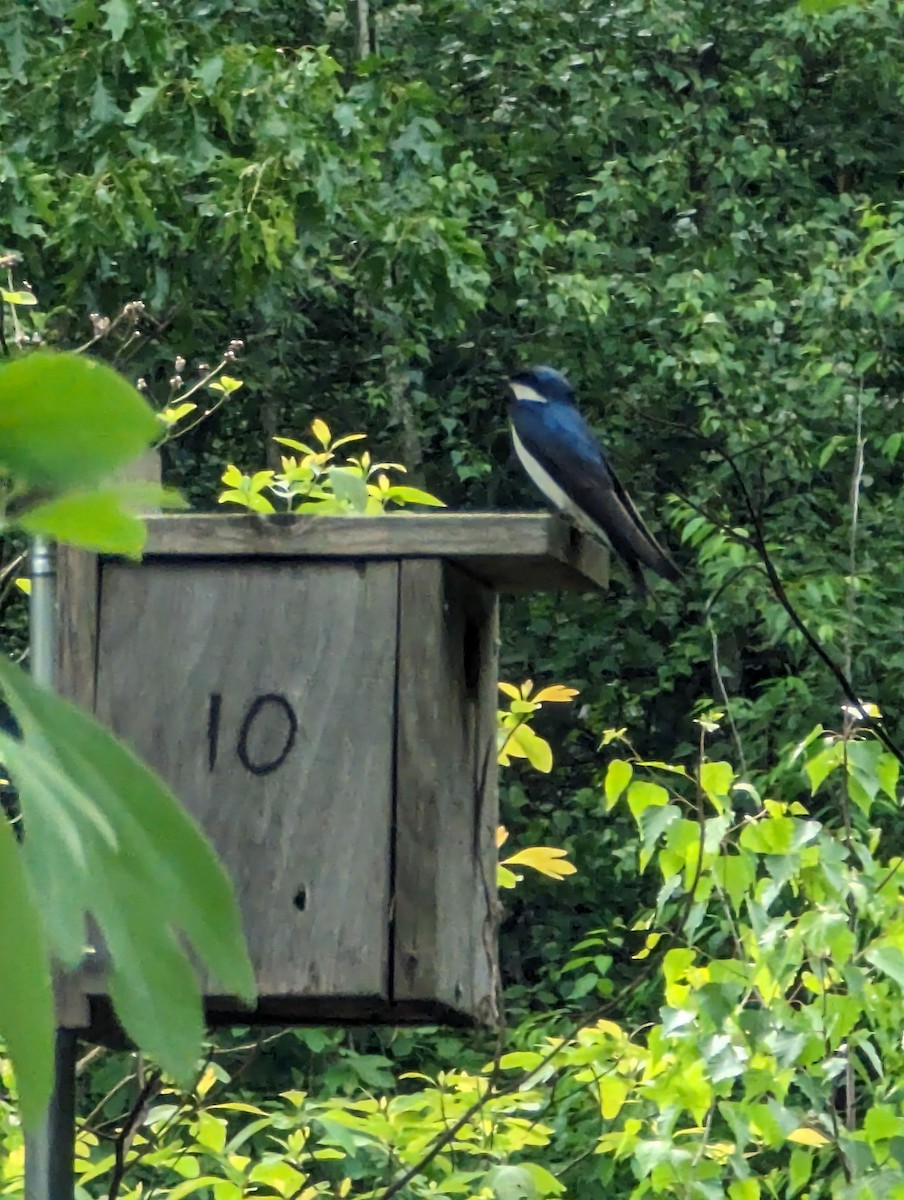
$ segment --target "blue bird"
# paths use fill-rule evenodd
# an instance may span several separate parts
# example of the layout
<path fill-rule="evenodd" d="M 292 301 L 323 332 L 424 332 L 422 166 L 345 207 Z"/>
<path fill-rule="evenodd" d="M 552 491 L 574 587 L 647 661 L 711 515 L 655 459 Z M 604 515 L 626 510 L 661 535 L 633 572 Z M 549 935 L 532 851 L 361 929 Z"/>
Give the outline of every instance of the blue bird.
<path fill-rule="evenodd" d="M 582 530 L 606 542 L 623 559 L 642 596 L 646 591 L 642 567 L 646 567 L 675 584 L 682 575 L 647 527 L 631 499 L 608 464 L 604 452 L 575 405 L 574 390 L 562 374 L 548 366 L 538 366 L 511 376 L 509 385 L 515 397 L 510 406 L 511 431 L 515 451 L 527 473 L 552 508 L 569 515 Z"/>

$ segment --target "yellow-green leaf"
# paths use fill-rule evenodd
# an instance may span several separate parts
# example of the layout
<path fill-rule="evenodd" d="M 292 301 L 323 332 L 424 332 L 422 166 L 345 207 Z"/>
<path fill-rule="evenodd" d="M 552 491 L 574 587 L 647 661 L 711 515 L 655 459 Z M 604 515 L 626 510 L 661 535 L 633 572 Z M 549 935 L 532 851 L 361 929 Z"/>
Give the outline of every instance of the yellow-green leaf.
<path fill-rule="evenodd" d="M 211 390 L 222 392 L 227 396 L 240 389 L 243 385 L 243 381 L 231 377 L 226 375 L 221 375 L 218 380 L 211 382 L 209 386 Z"/>
<path fill-rule="evenodd" d="M 168 427 L 170 427 L 178 422 L 183 417 L 197 408 L 196 404 L 189 402 L 185 402 L 180 404 L 167 407 L 158 414 L 158 418 Z"/>
<path fill-rule="evenodd" d="M 652 806 L 665 806 L 668 802 L 668 792 L 660 785 L 648 781 L 634 780 L 629 785 L 627 795 L 628 804 L 633 816 L 637 819 L 648 808 Z"/>
<path fill-rule="evenodd" d="M 831 1141 L 829 1137 L 817 1130 L 806 1126 L 802 1126 L 790 1132 L 787 1136 L 787 1140 L 796 1144 L 814 1147 L 819 1147 L 829 1145 Z"/>
<path fill-rule="evenodd" d="M 575 696 L 579 694 L 578 690 L 560 685 L 552 685 L 543 689 L 531 698 L 537 703 L 563 703 L 570 702 Z"/>
<path fill-rule="evenodd" d="M 525 848 L 508 857 L 503 863 L 508 866 L 517 865 L 527 866 L 549 877 L 558 879 L 576 873 L 576 867 L 567 860 L 567 851 L 557 848 L 542 846 Z"/>
<path fill-rule="evenodd" d="M 308 456 L 317 456 L 318 452 L 307 445 L 296 440 L 284 437 L 274 437 L 273 440 L 282 445 L 285 445 L 302 453 Z"/>
<path fill-rule="evenodd" d="M 548 743 L 526 725 L 521 725 L 510 734 L 507 744 L 508 753 L 513 757 L 525 757 L 533 768 L 543 773 L 548 773 L 552 770 L 553 760 L 551 748 Z"/>
<path fill-rule="evenodd" d="M 318 418 L 311 423 L 311 430 L 314 436 L 325 450 L 330 444 L 331 433 L 328 425 L 322 419 Z"/>
<path fill-rule="evenodd" d="M 385 490 L 386 499 L 402 504 L 417 504 L 434 507 L 445 507 L 445 503 L 426 491 L 405 485 L 396 485 Z"/>
<path fill-rule="evenodd" d="M 516 887 L 521 877 L 520 877 L 501 864 L 497 864 L 496 882 L 498 887 L 508 889 L 512 889 Z"/>
<path fill-rule="evenodd" d="M 700 769 L 700 784 L 704 793 L 719 813 L 724 811 L 726 800 L 729 794 L 734 778 L 734 771 L 730 763 L 722 761 L 709 761 L 703 763 Z"/>
<path fill-rule="evenodd" d="M 253 511 L 264 514 L 269 514 L 276 511 L 274 506 L 267 498 L 260 494 L 237 489 L 232 489 L 222 493 L 218 497 L 218 503 L 236 503 Z"/>
<path fill-rule="evenodd" d="M 597 1081 L 597 1087 L 599 1091 L 602 1116 L 607 1120 L 614 1120 L 623 1106 L 628 1094 L 629 1088 L 627 1081 L 618 1075 L 610 1074 L 604 1074 Z"/>
<path fill-rule="evenodd" d="M 633 773 L 633 767 L 629 762 L 615 759 L 611 761 L 608 766 L 604 786 L 606 801 L 606 812 L 611 810 L 632 779 Z"/>
<path fill-rule="evenodd" d="M 71 492 L 32 509 L 17 519 L 17 526 L 31 535 L 40 535 L 62 542 L 100 552 L 120 554 L 132 558 L 139 558 L 145 542 L 146 532 L 144 522 L 124 508 L 120 498 L 112 488 L 86 493 Z"/>
<path fill-rule="evenodd" d="M 32 306 L 37 304 L 37 299 L 34 294 L 27 290 L 9 291 L 0 288 L 0 296 L 3 302 L 13 305 L 26 306 Z"/>
<path fill-rule="evenodd" d="M 742 1180 L 736 1180 L 729 1184 L 728 1191 L 729 1200 L 759 1200 L 760 1194 L 760 1185 L 758 1180 L 754 1178 L 750 1178 Z"/>

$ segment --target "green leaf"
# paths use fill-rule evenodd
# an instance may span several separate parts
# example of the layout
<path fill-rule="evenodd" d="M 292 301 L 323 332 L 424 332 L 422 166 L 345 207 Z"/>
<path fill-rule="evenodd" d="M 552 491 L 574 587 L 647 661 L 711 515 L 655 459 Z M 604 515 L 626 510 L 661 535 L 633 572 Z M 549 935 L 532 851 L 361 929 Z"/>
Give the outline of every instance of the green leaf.
<path fill-rule="evenodd" d="M 162 924 L 154 908 L 135 895 L 127 908 L 121 931 L 128 942 L 109 939 L 109 949 L 116 965 L 109 978 L 110 997 L 123 1027 L 135 1037 L 137 1044 L 159 1064 L 182 1080 L 190 1080 L 205 1033 L 203 1005 L 196 974 L 171 928 Z M 135 956 L 126 949 L 129 942 L 141 946 L 141 970 L 136 969 Z M 111 901 L 122 894 L 130 882 L 120 876 L 120 887 L 111 889 Z M 110 925 L 108 921 L 104 928 L 109 938 Z"/>
<path fill-rule="evenodd" d="M 884 974 L 890 977 L 900 988 L 904 989 L 904 951 L 898 946 L 877 940 L 864 951 L 864 957 L 874 966 Z"/>
<path fill-rule="evenodd" d="M 158 97 L 163 90 L 163 83 L 151 86 L 138 86 L 135 98 L 123 118 L 123 123 L 128 126 L 136 126 L 145 114 L 152 109 Z"/>
<path fill-rule="evenodd" d="M 503 1070 L 517 1070 L 521 1072 L 532 1070 L 543 1062 L 543 1055 L 535 1051 L 528 1050 L 508 1052 L 499 1058 L 499 1068 Z M 492 1070 L 492 1064 L 485 1069 Z"/>
<path fill-rule="evenodd" d="M 112 40 L 116 42 L 120 41 L 127 29 L 131 26 L 133 18 L 132 3 L 128 0 L 106 0 L 100 6 L 101 10 L 107 14 L 107 18 L 102 27 L 110 32 Z"/>
<path fill-rule="evenodd" d="M 853 4 L 858 0 L 799 0 L 800 8 L 803 13 L 810 15 L 817 15 L 826 13 L 840 7 Z"/>
<path fill-rule="evenodd" d="M 52 1087 L 54 1040 L 54 1009 L 46 941 L 38 914 L 38 906 L 29 886 L 21 851 L 5 815 L 0 814 L 0 878 L 2 882 L 2 923 L 0 927 L 0 1031 L 7 1045 L 16 1075 L 24 1122 L 27 1128 L 34 1128 L 45 1111 Z"/>
<path fill-rule="evenodd" d="M 190 402 L 184 402 L 177 405 L 169 406 L 157 413 L 158 419 L 169 428 L 176 424 L 185 416 L 189 413 L 197 409 L 197 405 Z"/>
<path fill-rule="evenodd" d="M 92 94 L 92 99 L 89 112 L 91 119 L 101 125 L 107 124 L 122 115 L 110 93 L 104 84 L 102 77 L 98 75 Z"/>
<path fill-rule="evenodd" d="M 736 1180 L 729 1185 L 728 1192 L 729 1200 L 759 1200 L 760 1194 L 760 1186 L 759 1181 L 753 1178 L 741 1180 Z"/>
<path fill-rule="evenodd" d="M 705 794 L 719 813 L 723 812 L 725 808 L 725 801 L 729 795 L 735 775 L 731 763 L 720 761 L 718 762 L 704 762 L 700 769 L 700 784 Z"/>
<path fill-rule="evenodd" d="M 218 503 L 235 503 L 261 514 L 270 514 L 276 511 L 275 506 L 264 496 L 258 492 L 253 492 L 246 490 L 231 489 L 223 492 L 218 496 Z"/>
<path fill-rule="evenodd" d="M 607 1120 L 614 1120 L 618 1115 L 628 1095 L 629 1087 L 627 1080 L 618 1075 L 609 1073 L 599 1077 L 597 1085 L 599 1090 L 602 1116 Z"/>
<path fill-rule="evenodd" d="M 37 304 L 37 298 L 29 291 L 8 291 L 4 289 L 0 289 L 0 298 L 4 302 L 12 305 L 27 306 L 33 306 Z"/>
<path fill-rule="evenodd" d="M 547 1169 L 538 1163 L 522 1163 L 523 1169 L 529 1173 L 534 1183 L 537 1195 L 541 1197 L 562 1195 L 566 1190 L 566 1186 Z"/>
<path fill-rule="evenodd" d="M 523 1165 L 503 1165 L 495 1167 L 488 1171 L 485 1180 L 486 1186 L 490 1187 L 497 1200 L 536 1200 L 539 1194 L 537 1187 L 530 1173 Z"/>
<path fill-rule="evenodd" d="M 353 469 L 338 467 L 330 467 L 327 473 L 336 497 L 347 503 L 354 512 L 364 512 L 367 506 L 368 495 L 366 481 L 360 473 Z"/>
<path fill-rule="evenodd" d="M 283 445 L 296 450 L 306 455 L 314 455 L 319 453 L 309 446 L 296 440 L 284 437 L 275 436 L 273 440 L 279 444 Z"/>
<path fill-rule="evenodd" d="M 87 493 L 70 493 L 32 509 L 17 520 L 16 525 L 27 533 L 43 535 L 58 541 L 101 552 L 115 553 L 134 558 L 140 558 L 146 536 L 145 524 L 138 518 L 124 510 L 114 492 L 106 490 Z"/>
<path fill-rule="evenodd" d="M 194 75 L 199 81 L 206 94 L 210 94 L 222 75 L 224 67 L 223 55 L 215 54 L 201 62 L 195 69 Z"/>
<path fill-rule="evenodd" d="M 509 755 L 526 758 L 532 767 L 542 773 L 548 773 L 552 770 L 553 761 L 552 750 L 548 743 L 538 735 L 527 725 L 522 724 L 513 730 L 506 743 Z"/>
<path fill-rule="evenodd" d="M 810 783 L 811 795 L 815 793 L 823 781 L 844 761 L 844 744 L 839 741 L 833 741 L 816 755 L 806 761 L 804 768 Z"/>
<path fill-rule="evenodd" d="M 863 1133 L 869 1142 L 873 1143 L 904 1135 L 904 1119 L 895 1110 L 892 1106 L 885 1104 L 878 1104 L 871 1107 L 865 1115 L 863 1123 Z"/>
<path fill-rule="evenodd" d="M 747 892 L 752 888 L 755 878 L 755 870 L 750 858 L 745 854 L 720 855 L 713 863 L 711 868 L 713 875 L 719 886 L 726 894 L 735 913 L 739 913 L 743 906 Z"/>
<path fill-rule="evenodd" d="M 148 510 L 159 507 L 184 508 L 186 504 L 176 491 L 151 483 L 136 482 L 119 484 L 89 493 L 71 492 L 32 509 L 18 518 L 15 524 L 27 533 L 44 535 L 58 541 L 100 552 L 117 554 L 139 559 L 146 539 L 145 524 L 129 510 Z"/>
<path fill-rule="evenodd" d="M 864 813 L 868 813 L 880 787 L 878 773 L 879 763 L 883 756 L 883 750 L 880 743 L 872 739 L 847 742 L 847 763 L 849 790 L 852 799 Z"/>
<path fill-rule="evenodd" d="M 426 491 L 405 485 L 399 485 L 388 488 L 385 493 L 387 498 L 402 504 L 416 504 L 434 507 L 445 507 L 445 503 Z"/>
<path fill-rule="evenodd" d="M 239 915 L 227 876 L 201 832 L 164 785 L 128 748 L 69 702 L 42 689 L 8 661 L 0 659 L 0 682 L 23 735 L 22 744 L 3 739 L 3 752 L 19 789 L 27 833 L 25 841 L 26 866 L 36 887 L 45 927 L 54 934 L 56 951 L 70 961 L 87 911 L 95 916 L 115 964 L 115 995 L 123 1002 L 123 1026 L 139 1045 L 152 1047 L 161 1065 L 181 1080 L 189 1077 L 199 1048 L 200 1006 L 197 981 L 187 965 L 178 965 L 175 955 L 186 955 L 175 938 L 180 931 L 226 992 L 249 1000 L 254 992 L 253 976 L 242 939 Z M 42 775 L 35 777 L 35 760 L 45 763 Z M 64 779 L 64 786 L 53 786 L 54 776 Z"/>
<path fill-rule="evenodd" d="M 604 788 L 606 799 L 606 811 L 610 811 L 614 806 L 632 779 L 633 773 L 633 767 L 628 761 L 615 759 L 611 761 L 608 766 L 605 779 Z"/>
<path fill-rule="evenodd" d="M 897 789 L 900 767 L 898 760 L 890 753 L 882 753 L 876 765 L 876 773 L 880 788 L 893 801 L 897 799 Z"/>
<path fill-rule="evenodd" d="M 102 363 L 77 355 L 40 351 L 14 361 L 0 370 L 0 463 L 17 481 L 30 487 L 60 491 L 93 485 L 142 453 L 159 435 L 159 425 L 151 408 L 122 376 Z"/>
<path fill-rule="evenodd" d="M 167 1189 L 167 1200 L 184 1200 L 195 1193 L 209 1189 L 223 1182 L 222 1175 L 212 1176 L 205 1175 L 184 1180 L 173 1187 Z"/>
<path fill-rule="evenodd" d="M 211 383 L 209 386 L 211 390 L 223 393 L 227 396 L 240 389 L 243 385 L 242 381 L 226 375 L 222 375 L 219 379 Z"/>
<path fill-rule="evenodd" d="M 667 804 L 661 806 L 650 806 L 641 815 L 638 822 L 641 838 L 640 869 L 644 871 L 652 858 L 657 842 L 662 835 L 676 820 L 680 819 L 681 811 L 677 805 Z"/>
<path fill-rule="evenodd" d="M 633 816 L 637 819 L 651 806 L 660 807 L 668 804 L 668 791 L 660 785 L 648 781 L 635 780 L 629 785 L 627 796 L 628 804 Z"/>

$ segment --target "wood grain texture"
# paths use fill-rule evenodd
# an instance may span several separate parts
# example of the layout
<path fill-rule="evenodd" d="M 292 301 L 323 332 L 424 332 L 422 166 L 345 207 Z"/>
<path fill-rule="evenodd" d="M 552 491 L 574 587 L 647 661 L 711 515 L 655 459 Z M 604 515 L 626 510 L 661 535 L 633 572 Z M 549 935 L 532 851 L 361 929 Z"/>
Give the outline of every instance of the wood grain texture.
<path fill-rule="evenodd" d="M 496 945 L 495 831 L 497 822 L 496 762 L 497 600 L 491 591 L 448 564 L 427 560 L 401 563 L 396 786 L 395 935 L 393 999 L 401 1003 L 434 1000 L 487 1022 L 495 1017 Z"/>
<path fill-rule="evenodd" d="M 389 562 L 368 565 L 367 571 L 345 564 L 153 562 L 138 566 L 106 562 L 102 572 L 96 716 L 128 741 L 161 774 L 208 834 L 234 880 L 265 1015 L 267 996 L 387 996 L 393 713 L 398 565 Z"/>
<path fill-rule="evenodd" d="M 147 555 L 234 558 L 260 557 L 324 559 L 377 558 L 431 558 L 452 561 L 499 591 L 557 590 L 588 591 L 608 588 L 608 550 L 559 517 L 542 514 L 489 513 L 485 514 L 400 514 L 381 517 L 323 517 L 313 516 L 195 515 L 155 516 L 148 519 Z"/>
<path fill-rule="evenodd" d="M 99 581 L 99 560 L 97 555 L 67 546 L 58 546 L 56 551 L 57 673 L 56 688 L 61 694 L 74 701 L 87 711 L 93 711 L 98 623 Z"/>

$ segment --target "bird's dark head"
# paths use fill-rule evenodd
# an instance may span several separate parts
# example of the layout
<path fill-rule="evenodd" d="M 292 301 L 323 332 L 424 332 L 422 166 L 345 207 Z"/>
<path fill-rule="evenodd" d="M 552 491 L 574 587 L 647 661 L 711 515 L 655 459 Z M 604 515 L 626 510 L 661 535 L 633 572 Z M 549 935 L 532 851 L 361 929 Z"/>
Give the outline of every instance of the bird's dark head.
<path fill-rule="evenodd" d="M 510 376 L 509 385 L 516 399 L 536 403 L 551 403 L 574 404 L 574 390 L 562 374 L 550 366 L 540 365 Z"/>

